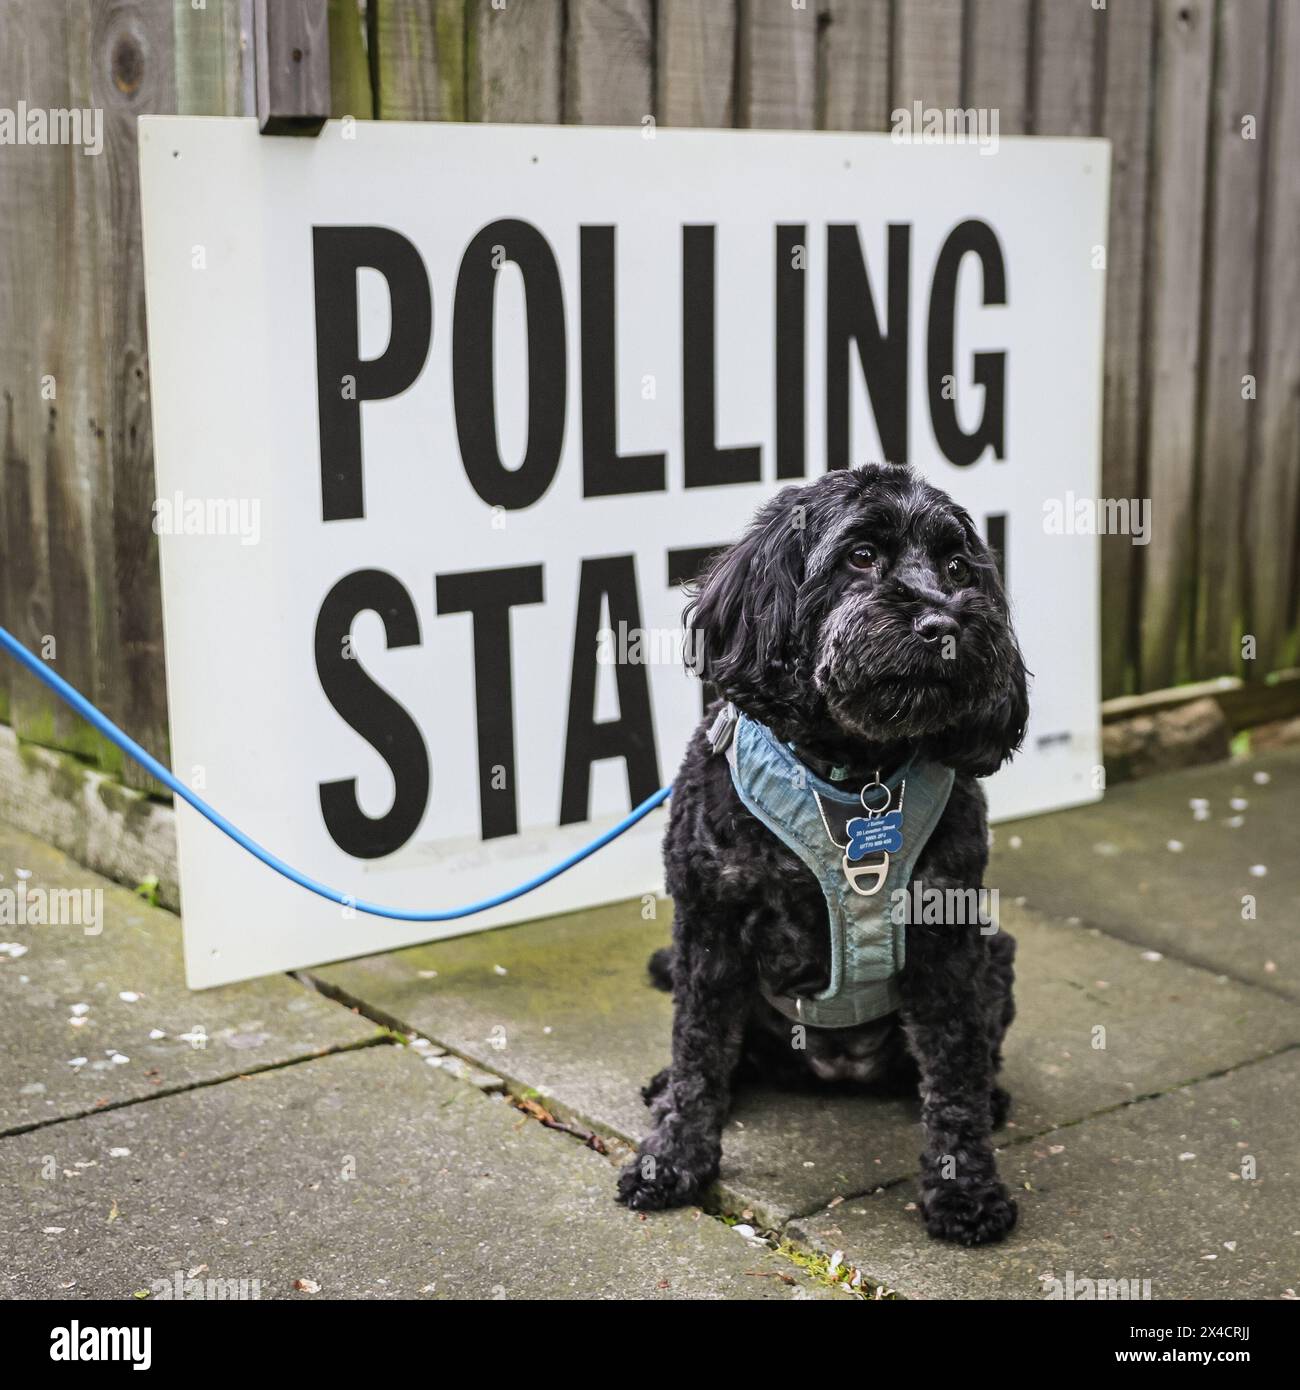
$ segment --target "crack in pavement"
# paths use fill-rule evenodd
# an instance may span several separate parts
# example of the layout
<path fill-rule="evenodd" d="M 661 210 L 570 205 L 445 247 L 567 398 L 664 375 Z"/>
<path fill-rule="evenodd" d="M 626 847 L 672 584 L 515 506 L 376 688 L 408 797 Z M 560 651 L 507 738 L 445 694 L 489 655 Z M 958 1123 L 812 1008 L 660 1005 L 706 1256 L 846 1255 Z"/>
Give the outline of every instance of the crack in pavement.
<path fill-rule="evenodd" d="M 260 1064 L 237 1072 L 159 1088 L 147 1094 L 94 1105 L 78 1112 L 30 1122 L 0 1130 L 0 1140 L 135 1106 L 148 1104 L 158 1100 L 316 1061 L 323 1058 L 377 1046 L 394 1046 L 393 1038 L 380 1034 L 372 1037 L 341 1044 L 331 1044 L 315 1052 L 298 1057 Z"/>
<path fill-rule="evenodd" d="M 1044 906 L 1036 904 L 1028 895 L 1021 894 L 1017 899 L 1017 905 L 1031 912 L 1049 927 L 1093 932 L 1127 946 L 1158 952 L 1162 958 L 1209 974 L 1216 980 L 1225 980 L 1243 988 L 1261 991 L 1270 997 L 1295 1006 L 1296 999 L 1283 989 L 1255 979 L 1250 979 L 1223 968 L 1216 962 L 1201 959 L 1177 949 L 1158 947 L 1123 930 L 1088 917 L 1076 916 L 1072 918 L 1063 917 Z"/>

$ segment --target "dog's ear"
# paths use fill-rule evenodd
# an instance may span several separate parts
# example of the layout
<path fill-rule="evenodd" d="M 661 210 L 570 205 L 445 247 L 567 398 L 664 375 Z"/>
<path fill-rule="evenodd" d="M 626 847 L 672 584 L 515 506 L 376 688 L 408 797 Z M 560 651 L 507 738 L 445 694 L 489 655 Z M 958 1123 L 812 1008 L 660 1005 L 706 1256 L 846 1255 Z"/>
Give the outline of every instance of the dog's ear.
<path fill-rule="evenodd" d="M 1025 667 L 1017 646 L 1012 638 L 1012 652 L 1006 666 L 1006 679 L 1000 693 L 957 728 L 939 736 L 929 750 L 931 755 L 957 772 L 981 777 L 993 774 L 1019 749 L 1024 738 L 1028 716 L 1028 699 Z"/>
<path fill-rule="evenodd" d="M 762 507 L 740 541 L 721 553 L 697 583 L 684 614 L 691 668 L 726 698 L 737 701 L 748 713 L 769 722 L 796 702 L 799 661 L 796 619 L 799 591 L 804 579 L 805 542 L 804 511 L 798 500 L 802 489 L 791 485 Z"/>
<path fill-rule="evenodd" d="M 1009 606 L 993 557 L 971 525 L 968 543 L 981 572 L 985 603 L 979 633 L 990 663 L 990 694 L 964 722 L 926 742 L 928 754 L 959 772 L 982 777 L 996 772 L 1020 748 L 1025 735 L 1029 712 L 1026 669 L 1012 625 Z"/>

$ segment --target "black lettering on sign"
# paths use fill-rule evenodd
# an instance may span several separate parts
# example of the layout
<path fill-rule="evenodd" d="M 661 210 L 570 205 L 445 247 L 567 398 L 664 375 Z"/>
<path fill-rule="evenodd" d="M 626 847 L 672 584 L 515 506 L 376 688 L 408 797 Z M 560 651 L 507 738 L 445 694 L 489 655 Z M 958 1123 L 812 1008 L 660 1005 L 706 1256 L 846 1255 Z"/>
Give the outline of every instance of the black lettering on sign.
<path fill-rule="evenodd" d="M 517 834 L 518 829 L 510 613 L 512 606 L 544 602 L 542 566 L 529 566 L 436 576 L 436 601 L 439 614 L 472 613 L 481 828 L 482 840 Z"/>
<path fill-rule="evenodd" d="M 761 446 L 755 445 L 719 448 L 716 441 L 716 311 L 714 245 L 716 228 L 712 225 L 684 225 L 682 291 L 684 486 L 696 487 L 757 482 L 761 477 Z"/>
<path fill-rule="evenodd" d="M 432 332 L 432 301 L 427 273 L 416 246 L 398 233 L 382 226 L 313 227 L 313 252 L 319 433 L 323 521 L 364 517 L 360 402 L 393 398 L 409 388 L 420 374 L 428 354 Z M 391 325 L 388 345 L 380 356 L 361 360 L 359 344 L 357 272 L 362 266 L 376 270 L 387 280 Z"/>
<path fill-rule="evenodd" d="M 660 787 L 646 664 L 618 659 L 614 665 L 620 714 L 616 720 L 595 722 L 599 646 L 603 606 L 608 605 L 608 627 L 614 633 L 642 633 L 634 556 L 626 555 L 583 560 L 575 625 L 560 815 L 560 825 L 589 820 L 591 766 L 598 760 L 625 758 L 631 804 L 637 805 Z"/>
<path fill-rule="evenodd" d="M 580 231 L 582 413 L 584 495 L 590 497 L 666 490 L 666 462 L 664 453 L 619 455 L 617 445 L 615 235 L 614 226 L 581 226 Z"/>
<path fill-rule="evenodd" d="M 776 477 L 797 478 L 805 475 L 805 447 L 807 226 L 790 224 L 777 226 L 775 253 L 775 313 Z"/>
<path fill-rule="evenodd" d="M 830 224 L 827 229 L 826 336 L 826 426 L 827 468 L 839 469 L 864 460 L 850 459 L 849 345 L 856 345 L 884 457 L 891 462 L 906 463 L 908 458 L 908 428 L 907 405 L 909 345 L 910 225 L 888 225 L 886 329 L 882 334 L 856 224 Z"/>
<path fill-rule="evenodd" d="M 462 460 L 468 480 L 486 504 L 518 511 L 536 503 L 555 479 L 564 439 L 567 380 L 566 341 L 562 286 L 554 255 L 544 236 L 528 222 L 504 218 L 484 226 L 469 243 L 459 268 L 453 311 L 453 389 L 455 418 Z M 498 271 L 507 260 L 520 266 L 526 299 L 528 374 L 528 425 L 525 455 L 520 467 L 507 468 L 500 457 L 494 384 L 495 299 Z"/>
<path fill-rule="evenodd" d="M 936 439 L 944 453 L 954 465 L 965 466 L 975 463 L 990 444 L 996 458 L 1004 458 L 1006 352 L 982 352 L 974 354 L 974 382 L 985 387 L 982 418 L 973 433 L 964 434 L 958 421 L 955 395 L 954 346 L 957 283 L 960 264 L 965 255 L 972 252 L 980 259 L 983 277 L 983 304 L 1006 305 L 1005 265 L 997 236 L 985 222 L 972 219 L 960 223 L 948 236 L 938 258 L 931 290 L 927 347 L 927 373 L 931 416 Z"/>
<path fill-rule="evenodd" d="M 419 620 L 409 594 L 396 576 L 376 569 L 352 572 L 337 582 L 322 602 L 315 629 L 315 663 L 322 690 L 337 713 L 383 757 L 394 778 L 394 797 L 389 811 L 377 818 L 368 817 L 358 805 L 355 778 L 320 784 L 319 797 L 324 822 L 330 836 L 345 853 L 361 859 L 379 858 L 395 852 L 415 833 L 426 809 L 430 786 L 430 765 L 427 749 L 417 724 L 403 705 L 370 678 L 356 658 L 344 649 L 357 614 L 374 610 L 383 622 L 389 649 L 420 644 Z"/>

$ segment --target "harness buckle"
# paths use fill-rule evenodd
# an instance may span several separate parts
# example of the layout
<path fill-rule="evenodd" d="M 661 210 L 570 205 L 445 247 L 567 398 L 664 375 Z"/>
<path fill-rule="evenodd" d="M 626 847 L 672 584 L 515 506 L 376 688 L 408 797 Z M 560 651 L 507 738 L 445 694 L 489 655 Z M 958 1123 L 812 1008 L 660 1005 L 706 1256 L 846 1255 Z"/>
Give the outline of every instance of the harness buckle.
<path fill-rule="evenodd" d="M 728 702 L 721 709 L 706 734 L 706 739 L 710 746 L 711 753 L 715 755 L 726 751 L 734 737 L 738 720 L 738 712 L 734 704 Z"/>

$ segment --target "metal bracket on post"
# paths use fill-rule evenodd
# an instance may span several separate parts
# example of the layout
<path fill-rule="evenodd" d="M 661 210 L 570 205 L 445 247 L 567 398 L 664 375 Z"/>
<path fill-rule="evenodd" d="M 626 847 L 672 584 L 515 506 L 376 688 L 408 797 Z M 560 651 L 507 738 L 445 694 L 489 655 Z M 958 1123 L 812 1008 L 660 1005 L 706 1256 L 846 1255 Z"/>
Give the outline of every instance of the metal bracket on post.
<path fill-rule="evenodd" d="M 331 88 L 328 17 L 328 0 L 254 0 L 254 38 L 256 57 L 256 108 L 261 133 L 268 135 L 318 135 L 331 110 Z"/>

